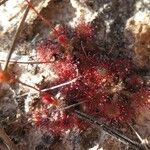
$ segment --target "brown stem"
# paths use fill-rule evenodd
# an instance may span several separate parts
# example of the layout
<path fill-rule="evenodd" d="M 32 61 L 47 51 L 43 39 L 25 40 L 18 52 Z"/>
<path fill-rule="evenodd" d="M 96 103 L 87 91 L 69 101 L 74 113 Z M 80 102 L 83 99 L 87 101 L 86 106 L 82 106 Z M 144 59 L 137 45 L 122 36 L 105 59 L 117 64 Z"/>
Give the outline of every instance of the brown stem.
<path fill-rule="evenodd" d="M 4 71 L 7 71 L 7 66 L 8 68 L 9 61 L 13 52 L 15 48 L 18 37 L 22 29 L 22 27 L 24 23 L 26 18 L 29 11 L 29 6 L 27 6 L 25 12 L 24 11 L 23 17 L 16 32 L 12 43 L 11 47 L 7 56 L 6 61 L 4 67 Z"/>
<path fill-rule="evenodd" d="M 33 6 L 32 2 L 28 1 L 30 0 L 25 0 L 28 4 L 28 5 L 37 15 L 40 19 L 44 21 L 44 23 L 54 30 L 56 32 L 57 36 L 59 35 L 57 31 L 51 22 L 44 18 Z"/>
<path fill-rule="evenodd" d="M 64 107 L 64 108 L 57 109 L 60 111 L 66 110 L 77 106 L 86 102 L 88 101 L 82 101 L 77 103 Z"/>
<path fill-rule="evenodd" d="M 0 136 L 6 145 L 10 150 L 17 150 L 17 148 L 15 144 L 14 144 L 6 133 L 4 129 L 2 128 L 0 128 Z"/>
<path fill-rule="evenodd" d="M 9 0 L 4 0 L 0 2 L 0 6 L 4 4 L 6 4 L 4 3 L 8 1 Z"/>
<path fill-rule="evenodd" d="M 16 80 L 17 82 L 23 85 L 33 89 L 39 92 L 42 92 L 40 90 L 34 87 L 23 82 L 17 79 Z"/>

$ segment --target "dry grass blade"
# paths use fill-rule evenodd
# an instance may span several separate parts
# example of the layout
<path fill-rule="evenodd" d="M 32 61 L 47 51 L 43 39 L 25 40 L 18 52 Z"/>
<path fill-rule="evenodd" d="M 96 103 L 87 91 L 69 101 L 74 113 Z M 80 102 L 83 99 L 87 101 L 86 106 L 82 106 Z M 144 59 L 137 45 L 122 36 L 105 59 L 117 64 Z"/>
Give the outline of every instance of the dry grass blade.
<path fill-rule="evenodd" d="M 0 128 L 0 137 L 1 137 L 8 148 L 10 150 L 17 150 L 17 148 L 15 144 L 14 144 L 6 133 L 3 128 Z"/>
<path fill-rule="evenodd" d="M 41 90 L 41 92 L 46 92 L 47 91 L 56 89 L 70 84 L 76 82 L 80 77 L 81 76 L 78 77 L 73 79 L 69 81 L 55 86 Z"/>
<path fill-rule="evenodd" d="M 15 64 L 13 63 L 20 64 L 26 64 L 24 65 L 31 64 L 45 64 L 52 63 L 52 61 L 46 62 L 42 61 L 44 62 L 40 61 L 42 62 L 38 61 L 25 61 L 27 62 L 23 61 L 11 60 L 9 60 L 9 63 Z M 6 61 L 4 60 L 0 60 L 1 63 L 4 63 Z"/>
<path fill-rule="evenodd" d="M 16 32 L 12 43 L 11 47 L 7 56 L 6 61 L 4 67 L 4 71 L 7 71 L 7 66 L 8 68 L 9 61 L 13 52 L 15 48 L 16 43 L 19 35 L 22 29 L 22 27 L 26 18 L 30 8 L 31 7 L 27 6 L 25 12 L 24 11 L 23 17 Z"/>

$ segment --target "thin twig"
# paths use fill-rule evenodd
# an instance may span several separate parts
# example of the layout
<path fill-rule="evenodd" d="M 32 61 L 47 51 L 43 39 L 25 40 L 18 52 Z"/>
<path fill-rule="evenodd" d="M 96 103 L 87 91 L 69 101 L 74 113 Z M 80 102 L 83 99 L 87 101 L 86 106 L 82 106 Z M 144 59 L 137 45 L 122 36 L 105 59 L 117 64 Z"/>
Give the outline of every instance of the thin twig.
<path fill-rule="evenodd" d="M 7 56 L 6 61 L 4 67 L 4 71 L 7 71 L 7 66 L 8 68 L 9 61 L 13 52 L 15 48 L 18 37 L 22 29 L 22 27 L 24 23 L 26 18 L 29 11 L 29 8 L 31 8 L 27 5 L 26 9 L 23 15 L 23 17 L 19 25 L 14 37 L 11 47 Z"/>
<path fill-rule="evenodd" d="M 17 148 L 15 144 L 14 144 L 6 133 L 3 128 L 0 128 L 0 136 L 8 148 L 10 150 L 17 150 Z"/>
<path fill-rule="evenodd" d="M 57 109 L 60 111 L 66 110 L 71 108 L 74 107 L 75 107 L 86 102 L 87 101 L 83 101 L 76 103 L 65 107 L 63 108 Z"/>
<path fill-rule="evenodd" d="M 21 84 L 25 86 L 33 89 L 39 92 L 42 92 L 40 90 L 34 87 L 23 82 L 18 79 L 16 81 Z"/>
<path fill-rule="evenodd" d="M 45 24 L 49 26 L 48 27 L 52 28 L 55 32 L 58 36 L 59 35 L 57 30 L 55 28 L 52 23 L 42 16 L 33 6 L 32 2 L 28 1 L 30 0 L 25 0 L 28 4 L 28 5 L 37 15 L 42 21 L 44 21 Z"/>
<path fill-rule="evenodd" d="M 131 145 L 141 150 L 144 150 L 143 145 L 141 145 L 141 144 L 137 142 L 132 140 L 124 135 L 118 131 L 115 130 L 108 126 L 103 123 L 102 123 L 95 118 L 93 118 L 93 117 L 86 114 L 82 112 L 76 110 L 75 112 L 78 116 L 80 118 L 83 120 L 84 120 L 92 124 L 93 125 L 97 126 L 99 129 L 99 127 L 101 128 L 106 132 L 112 136 L 120 140 L 121 142 L 130 144 Z"/>

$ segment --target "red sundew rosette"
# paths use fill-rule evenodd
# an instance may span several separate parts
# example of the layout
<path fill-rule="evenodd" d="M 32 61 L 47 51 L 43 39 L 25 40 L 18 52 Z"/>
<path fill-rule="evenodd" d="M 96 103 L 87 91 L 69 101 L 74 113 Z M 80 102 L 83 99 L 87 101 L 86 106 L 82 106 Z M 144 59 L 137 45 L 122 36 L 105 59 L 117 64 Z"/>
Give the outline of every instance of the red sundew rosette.
<path fill-rule="evenodd" d="M 84 70 L 82 74 L 83 78 L 83 82 L 88 86 L 92 88 L 100 88 L 98 87 L 104 88 L 105 85 L 111 83 L 113 79 L 113 75 L 110 71 L 109 68 L 110 67 L 106 65 L 108 64 L 99 64 L 101 65 L 91 67 L 88 69 Z"/>
<path fill-rule="evenodd" d="M 137 115 L 138 113 L 138 111 L 150 106 L 150 87 L 143 87 L 136 92 L 132 94 L 132 100 L 133 98 L 132 104 L 132 106 L 135 110 Z"/>
<path fill-rule="evenodd" d="M 61 122 L 63 118 L 64 120 L 64 112 L 56 111 L 56 109 L 52 110 L 50 110 L 47 108 L 43 108 L 45 107 L 37 109 L 36 110 L 32 112 L 32 121 L 37 127 L 47 129 L 49 131 L 54 131 L 52 132 L 60 134 L 61 130 L 62 132 Z"/>
<path fill-rule="evenodd" d="M 84 38 L 92 38 L 92 37 L 94 34 L 94 27 L 89 23 L 82 22 L 75 27 L 75 32 L 77 36 L 77 37 Z"/>
<path fill-rule="evenodd" d="M 122 78 L 126 77 L 126 75 L 130 74 L 132 72 L 133 66 L 133 65 L 129 59 L 117 58 L 113 60 L 110 62 L 111 67 L 110 65 L 110 68 L 114 74 L 116 74 L 120 76 Z"/>
<path fill-rule="evenodd" d="M 77 57 L 78 64 L 77 65 L 80 72 L 82 75 L 82 71 L 83 72 L 86 70 L 95 66 L 98 66 L 99 64 L 99 62 L 96 62 L 93 57 L 89 56 L 86 56 L 83 52 L 83 51 L 80 52 L 79 50 L 79 52 L 76 57 Z"/>
<path fill-rule="evenodd" d="M 73 83 L 70 84 L 72 85 L 67 85 L 65 86 L 60 90 L 63 95 L 65 95 L 65 100 L 68 104 L 69 102 L 69 105 L 74 104 L 76 102 L 80 102 L 80 100 L 84 97 L 85 93 L 84 95 L 84 90 L 80 89 L 82 88 L 80 81 L 80 79 L 78 80 Z"/>
<path fill-rule="evenodd" d="M 62 93 L 66 95 L 65 98 L 65 99 L 69 104 L 70 105 L 75 103 L 79 103 L 85 101 L 85 103 L 89 101 L 93 96 L 94 95 L 95 95 L 96 90 L 92 89 L 85 85 L 82 81 L 83 81 L 81 77 L 81 81 L 80 79 L 74 83 L 70 88 L 70 86 L 66 88 L 65 87 L 62 91 Z M 82 105 L 83 104 L 79 105 L 82 106 Z"/>
<path fill-rule="evenodd" d="M 140 76 L 136 74 L 133 74 L 129 76 L 125 79 L 126 87 L 128 89 L 130 90 L 128 91 L 133 91 L 133 92 L 138 90 L 142 87 L 144 86 L 144 81 L 141 76 Z"/>
<path fill-rule="evenodd" d="M 48 62 L 56 58 L 53 57 L 57 56 L 61 56 L 59 57 L 61 58 L 66 48 L 67 50 L 69 46 L 70 47 L 71 47 L 70 42 L 66 34 L 65 30 L 66 30 L 63 26 L 59 25 L 60 26 L 56 27 L 54 31 L 50 34 L 50 38 L 46 40 L 41 41 L 38 45 L 37 47 L 37 51 L 38 59 L 39 57 L 40 61 L 44 61 Z"/>
<path fill-rule="evenodd" d="M 79 123 L 79 119 L 72 113 L 68 114 L 65 112 L 63 112 L 59 117 L 58 115 L 57 119 L 55 119 L 48 124 L 47 129 L 56 133 L 60 135 L 62 133 L 68 130 L 70 130 L 75 127 L 78 127 Z"/>
<path fill-rule="evenodd" d="M 100 109 L 100 113 L 99 115 L 103 118 L 110 123 L 116 123 L 123 124 L 131 121 L 131 120 L 134 115 L 133 109 L 132 111 L 130 107 L 131 106 L 128 106 L 124 104 L 122 103 L 124 102 L 107 102 L 101 106 Z"/>
<path fill-rule="evenodd" d="M 68 81 L 77 77 L 78 77 L 78 72 L 77 67 L 76 65 L 72 59 L 73 58 L 63 58 L 63 59 L 56 61 L 52 66 L 53 70 L 58 77 L 58 79 L 62 82 Z"/>
<path fill-rule="evenodd" d="M 76 119 L 73 114 L 64 114 L 63 119 L 62 117 L 61 121 L 59 125 L 62 130 L 66 130 L 71 129 L 77 125 L 77 119 L 76 121 L 77 117 Z"/>
<path fill-rule="evenodd" d="M 49 121 L 46 127 L 48 131 L 52 131 L 57 134 L 60 135 L 63 130 L 61 127 L 61 120 L 62 120 L 64 116 L 64 112 L 56 111 L 54 110 L 51 114 Z"/>
<path fill-rule="evenodd" d="M 89 125 L 88 123 L 83 121 L 77 117 L 75 113 L 71 112 L 73 113 L 66 114 L 68 113 L 64 113 L 63 117 L 60 119 L 58 124 L 57 125 L 57 132 L 60 131 L 58 132 L 63 132 L 68 130 L 72 130 L 73 128 L 77 128 L 81 130 L 88 129 L 86 128 L 90 126 Z"/>
<path fill-rule="evenodd" d="M 115 123 L 124 124 L 126 122 L 130 122 L 132 118 L 134 115 L 134 109 L 133 111 L 129 103 L 124 101 L 121 97 L 114 101 L 112 98 L 112 100 L 108 99 L 109 95 L 108 93 L 104 93 L 100 92 L 96 94 L 96 92 L 94 92 L 92 97 L 91 95 L 90 98 L 86 98 L 84 99 L 88 99 L 87 104 L 86 102 L 82 104 L 81 103 L 80 109 L 87 114 L 91 115 L 98 118 L 103 118 L 106 122 L 111 123 Z"/>
<path fill-rule="evenodd" d="M 52 33 L 51 32 L 52 38 L 53 36 L 56 40 L 57 38 L 57 41 L 59 44 L 65 48 L 66 48 L 70 45 L 70 41 L 67 36 L 67 28 L 61 25 L 59 25 L 55 27 L 55 31 L 54 29 Z"/>
<path fill-rule="evenodd" d="M 101 93 L 103 92 L 96 93 L 96 91 L 92 92 L 91 90 L 88 94 L 87 92 L 87 96 L 83 99 L 84 103 L 82 105 L 81 103 L 80 109 L 86 113 L 89 114 L 96 116 L 95 115 L 97 116 L 98 114 L 98 117 L 101 112 L 101 109 L 99 108 L 103 107 L 103 106 L 107 99 L 107 94 L 105 93 Z"/>
<path fill-rule="evenodd" d="M 61 48 L 59 44 L 55 43 L 55 44 L 51 42 L 53 41 L 47 40 L 43 40 L 45 41 L 41 41 L 38 45 L 36 49 L 37 49 L 37 57 L 38 57 L 40 61 L 45 62 L 53 62 L 53 58 L 55 60 L 55 58 L 54 58 L 56 55 L 60 55 L 61 53 Z"/>

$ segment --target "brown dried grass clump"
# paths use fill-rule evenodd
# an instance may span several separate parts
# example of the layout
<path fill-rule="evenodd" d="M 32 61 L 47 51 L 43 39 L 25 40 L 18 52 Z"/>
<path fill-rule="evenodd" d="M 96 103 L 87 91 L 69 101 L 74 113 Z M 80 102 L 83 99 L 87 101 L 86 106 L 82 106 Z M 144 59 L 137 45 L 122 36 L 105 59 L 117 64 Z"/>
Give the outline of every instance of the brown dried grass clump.
<path fill-rule="evenodd" d="M 143 21 L 140 21 L 130 20 L 128 25 L 127 26 L 127 27 L 132 34 L 134 38 L 134 50 L 136 54 L 136 57 L 140 66 L 143 67 L 150 67 L 150 38 L 150 14 L 146 16 L 145 17 Z"/>

